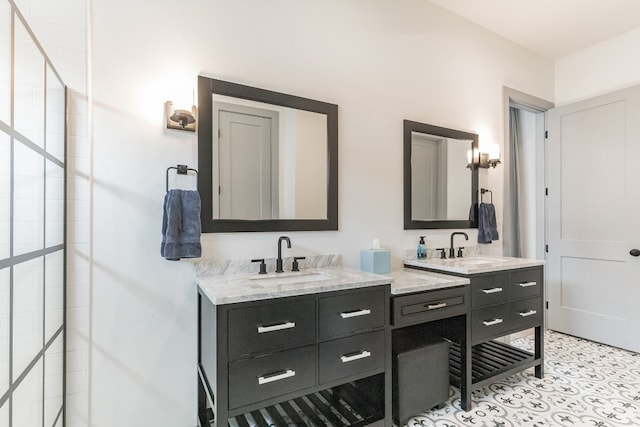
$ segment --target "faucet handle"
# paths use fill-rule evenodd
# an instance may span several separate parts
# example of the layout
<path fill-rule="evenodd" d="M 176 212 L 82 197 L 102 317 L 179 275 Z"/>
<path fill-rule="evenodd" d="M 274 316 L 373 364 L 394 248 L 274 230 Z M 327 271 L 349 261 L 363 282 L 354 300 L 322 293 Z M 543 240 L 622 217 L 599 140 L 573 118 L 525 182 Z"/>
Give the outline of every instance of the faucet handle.
<path fill-rule="evenodd" d="M 440 254 L 440 258 L 442 259 L 446 259 L 446 255 L 445 248 L 436 248 L 436 250 L 441 252 Z"/>
<path fill-rule="evenodd" d="M 465 248 L 463 247 L 459 247 L 458 250 L 457 256 L 459 257 L 463 257 L 463 251 L 461 251 Z"/>
<path fill-rule="evenodd" d="M 298 260 L 302 260 L 307 259 L 304 257 L 294 257 L 293 260 L 292 269 L 291 271 L 295 272 L 299 271 L 299 265 Z"/>
<path fill-rule="evenodd" d="M 260 262 L 259 269 L 260 267 L 259 274 L 265 274 L 267 273 L 266 268 L 265 260 L 264 258 L 262 259 L 252 259 L 251 262 Z"/>

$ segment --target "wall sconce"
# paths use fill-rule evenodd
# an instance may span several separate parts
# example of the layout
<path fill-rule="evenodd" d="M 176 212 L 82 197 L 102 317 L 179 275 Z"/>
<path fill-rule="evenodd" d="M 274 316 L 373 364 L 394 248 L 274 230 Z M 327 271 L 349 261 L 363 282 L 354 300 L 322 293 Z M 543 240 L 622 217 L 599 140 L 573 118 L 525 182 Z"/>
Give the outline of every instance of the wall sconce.
<path fill-rule="evenodd" d="M 484 152 L 469 150 L 467 153 L 467 167 L 471 169 L 472 161 L 474 165 L 481 168 L 487 168 L 491 167 L 494 168 L 501 163 L 500 158 L 500 146 L 497 144 L 492 144 L 489 148 L 488 152 Z"/>
<path fill-rule="evenodd" d="M 166 125 L 168 129 L 184 130 L 194 132 L 196 131 L 196 124 L 197 108 L 194 104 L 191 111 L 178 109 L 174 110 L 172 101 L 168 101 L 165 103 Z"/>

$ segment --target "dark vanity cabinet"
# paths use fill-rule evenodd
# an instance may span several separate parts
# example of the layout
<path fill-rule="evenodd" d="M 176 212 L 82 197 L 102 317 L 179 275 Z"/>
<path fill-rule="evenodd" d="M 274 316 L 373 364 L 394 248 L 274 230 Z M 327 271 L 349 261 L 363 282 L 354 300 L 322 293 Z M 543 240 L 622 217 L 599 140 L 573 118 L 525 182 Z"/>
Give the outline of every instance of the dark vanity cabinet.
<path fill-rule="evenodd" d="M 391 378 L 390 357 L 391 336 L 389 325 L 389 285 L 230 304 L 214 305 L 199 288 L 198 384 L 198 413 L 200 426 L 254 425 L 299 426 L 391 426 L 390 386 Z"/>
<path fill-rule="evenodd" d="M 470 282 L 465 291 L 455 288 L 448 290 L 426 292 L 412 296 L 416 302 L 396 299 L 393 305 L 394 327 L 410 325 L 419 321 L 428 323 L 412 327 L 427 329 L 432 333 L 437 333 L 450 341 L 450 381 L 461 390 L 461 405 L 464 410 L 470 410 L 472 405 L 471 398 L 472 391 L 528 368 L 535 367 L 535 377 L 543 378 L 543 342 L 544 298 L 543 266 L 530 267 L 466 275 L 454 273 L 447 274 L 468 278 Z M 534 328 L 534 342 L 532 351 L 526 351 L 503 342 L 500 337 Z M 405 267 L 442 273 L 443 272 L 405 265 Z"/>

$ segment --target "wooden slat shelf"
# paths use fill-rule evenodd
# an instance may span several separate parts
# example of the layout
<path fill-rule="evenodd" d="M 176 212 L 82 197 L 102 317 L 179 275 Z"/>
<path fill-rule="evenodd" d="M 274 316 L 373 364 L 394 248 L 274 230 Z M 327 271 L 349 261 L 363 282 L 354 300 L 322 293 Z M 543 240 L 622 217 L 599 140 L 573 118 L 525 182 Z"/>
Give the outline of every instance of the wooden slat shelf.
<path fill-rule="evenodd" d="M 359 391 L 355 385 L 350 383 L 325 390 L 244 414 L 229 418 L 228 427 L 265 426 L 328 427 L 359 427 L 367 425 L 384 418 L 384 410 Z"/>
<path fill-rule="evenodd" d="M 527 367 L 537 364 L 534 354 L 528 352 L 498 341 L 488 341 L 472 347 L 472 384 L 477 384 L 488 379 L 493 379 L 498 380 L 497 376 L 503 377 L 522 370 Z M 452 341 L 450 353 L 450 373 L 451 383 L 459 388 L 460 385 L 460 346 L 456 343 Z"/>

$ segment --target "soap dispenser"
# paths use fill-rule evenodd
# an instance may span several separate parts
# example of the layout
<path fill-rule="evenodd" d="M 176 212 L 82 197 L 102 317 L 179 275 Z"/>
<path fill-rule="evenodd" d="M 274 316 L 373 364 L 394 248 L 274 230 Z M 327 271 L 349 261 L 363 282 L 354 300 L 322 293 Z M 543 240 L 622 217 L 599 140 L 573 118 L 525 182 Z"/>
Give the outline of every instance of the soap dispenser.
<path fill-rule="evenodd" d="M 427 236 L 420 236 L 420 240 L 418 245 L 417 248 L 417 259 L 426 259 L 427 257 L 427 250 L 426 245 L 424 239 Z"/>

